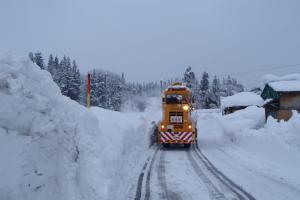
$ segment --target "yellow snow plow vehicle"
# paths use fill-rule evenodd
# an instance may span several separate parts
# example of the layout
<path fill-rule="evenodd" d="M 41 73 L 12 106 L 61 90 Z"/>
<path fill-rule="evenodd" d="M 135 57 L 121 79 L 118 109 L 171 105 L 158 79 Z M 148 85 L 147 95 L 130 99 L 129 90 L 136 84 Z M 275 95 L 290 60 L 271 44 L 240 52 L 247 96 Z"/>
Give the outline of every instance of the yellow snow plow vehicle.
<path fill-rule="evenodd" d="M 163 116 L 162 120 L 158 124 L 157 142 L 165 147 L 169 146 L 171 144 L 183 144 L 185 148 L 193 144 L 197 143 L 197 124 L 196 120 L 192 119 L 193 102 L 192 93 L 190 89 L 185 86 L 181 83 L 174 83 L 167 88 L 164 92 L 162 100 L 163 104 L 162 108 L 163 110 Z"/>

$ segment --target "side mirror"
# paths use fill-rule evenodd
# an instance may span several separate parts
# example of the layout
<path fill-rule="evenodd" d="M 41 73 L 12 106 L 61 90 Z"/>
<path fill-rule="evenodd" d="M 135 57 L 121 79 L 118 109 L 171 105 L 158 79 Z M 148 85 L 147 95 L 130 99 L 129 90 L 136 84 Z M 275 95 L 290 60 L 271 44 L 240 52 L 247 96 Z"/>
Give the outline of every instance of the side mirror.
<path fill-rule="evenodd" d="M 165 102 L 165 98 L 162 98 L 162 102 L 164 103 Z"/>

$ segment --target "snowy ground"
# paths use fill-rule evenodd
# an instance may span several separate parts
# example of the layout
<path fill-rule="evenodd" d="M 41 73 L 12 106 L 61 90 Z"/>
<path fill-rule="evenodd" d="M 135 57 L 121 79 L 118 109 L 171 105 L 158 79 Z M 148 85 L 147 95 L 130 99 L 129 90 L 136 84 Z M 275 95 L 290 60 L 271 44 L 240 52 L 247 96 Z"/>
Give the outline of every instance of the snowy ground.
<path fill-rule="evenodd" d="M 300 195 L 300 173 L 299 169 L 300 159 L 300 144 L 299 139 L 300 125 L 299 123 L 300 115 L 295 113 L 293 118 L 288 122 L 277 122 L 271 119 L 264 125 L 264 111 L 260 108 L 252 107 L 227 116 L 222 116 L 218 113 L 209 113 L 207 112 L 199 114 L 199 145 L 204 153 L 216 167 L 258 199 L 298 199 Z"/>
<path fill-rule="evenodd" d="M 207 167 L 207 161 L 194 149 L 189 150 L 177 149 L 160 149 L 156 151 L 157 147 L 149 147 L 149 139 L 152 122 L 161 119 L 161 99 L 149 98 L 147 110 L 142 113 L 134 112 L 120 113 L 93 107 L 89 110 L 61 95 L 59 89 L 51 79 L 50 74 L 27 61 L 6 54 L 0 56 L 0 200 L 45 200 L 49 199 L 66 200 L 132 199 L 136 196 L 139 177 L 145 176 L 142 182 L 145 187 L 140 196 L 144 199 L 220 199 L 234 198 L 238 189 L 234 190 L 224 184 L 227 180 L 216 176 L 217 171 Z M 218 110 L 201 110 L 197 112 L 199 136 L 199 147 L 215 167 L 238 185 L 257 199 L 299 199 L 300 193 L 300 135 L 300 115 L 296 113 L 289 122 L 277 122 L 271 119 L 265 124 L 262 108 L 251 107 L 223 117 Z"/>
<path fill-rule="evenodd" d="M 53 82 L 49 73 L 32 64 L 29 60 L 23 60 L 6 53 L 0 55 L 0 163 L 0 200 L 7 200 L 60 199 L 64 200 L 99 199 L 124 199 L 134 184 L 130 184 L 137 175 L 148 153 L 149 143 L 149 131 L 152 125 L 150 120 L 158 118 L 155 114 L 151 114 L 151 109 L 144 113 L 120 113 L 97 108 L 87 109 L 66 97 L 62 96 L 57 85 Z M 153 101 L 149 101 L 150 107 Z"/>

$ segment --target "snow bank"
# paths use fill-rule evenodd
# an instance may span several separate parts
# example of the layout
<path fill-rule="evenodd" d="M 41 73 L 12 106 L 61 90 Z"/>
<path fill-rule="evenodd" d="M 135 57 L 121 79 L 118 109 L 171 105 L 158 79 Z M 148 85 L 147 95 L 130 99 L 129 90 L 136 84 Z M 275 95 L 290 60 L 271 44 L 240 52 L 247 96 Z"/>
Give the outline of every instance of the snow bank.
<path fill-rule="evenodd" d="M 219 143 L 237 142 L 241 141 L 239 139 L 246 137 L 260 137 L 265 136 L 269 138 L 272 138 L 281 144 L 287 147 L 292 148 L 300 148 L 300 135 L 298 134 L 300 131 L 300 125 L 299 121 L 300 117 L 300 114 L 295 111 L 294 110 L 293 115 L 289 121 L 282 121 L 278 122 L 274 119 L 270 117 L 266 123 L 264 109 L 254 106 L 250 106 L 243 110 L 237 111 L 229 115 L 222 116 L 221 114 L 214 111 L 209 112 L 205 111 L 206 112 L 199 111 L 199 116 L 198 120 L 199 126 L 199 130 L 205 133 L 205 139 L 210 139 L 214 140 Z M 200 137 L 199 139 L 204 139 Z"/>
<path fill-rule="evenodd" d="M 124 114 L 92 107 L 90 111 L 77 103 L 62 95 L 57 85 L 53 82 L 49 73 L 33 64 L 28 60 L 22 60 L 8 54 L 1 54 L 0 59 L 0 161 L 0 199 L 22 200 L 45 200 L 49 199 L 64 200 L 124 199 L 131 186 L 127 183 L 132 179 L 137 180 L 134 176 L 141 168 L 142 163 L 147 156 L 148 143 L 147 132 L 151 125 L 151 121 L 146 115 L 130 113 Z"/>
<path fill-rule="evenodd" d="M 85 171 L 79 171 L 81 156 L 85 151 L 87 139 L 84 143 L 80 138 L 84 135 L 95 136 L 96 129 L 100 135 L 97 119 L 86 112 L 85 108 L 66 97 L 62 96 L 58 87 L 52 80 L 49 73 L 32 64 L 29 60 L 21 60 L 14 56 L 7 54 L 0 55 L 0 105 L 0 158 L 1 162 L 0 171 L 0 199 L 80 199 L 81 197 L 79 185 L 85 180 L 79 177 Z M 97 136 L 93 139 L 97 141 Z"/>
<path fill-rule="evenodd" d="M 287 121 L 283 120 L 279 122 L 275 119 L 271 117 L 269 117 L 267 122 L 263 129 L 260 130 L 261 133 L 276 140 L 276 141 L 282 145 L 286 146 L 288 148 L 292 148 L 300 151 L 300 134 L 299 136 L 300 130 L 300 115 L 297 111 L 293 111 L 293 114 L 291 118 Z"/>
<path fill-rule="evenodd" d="M 104 173 L 102 178 L 95 177 L 91 174 L 90 184 L 93 184 L 92 188 L 96 188 L 99 184 L 106 185 L 105 199 L 126 199 L 128 194 L 135 194 L 134 188 L 133 188 L 138 178 L 137 176 L 142 168 L 142 165 L 145 161 L 149 153 L 149 145 L 151 121 L 141 114 L 137 113 L 122 113 L 110 111 L 94 107 L 90 109 L 97 117 L 104 133 L 102 137 L 102 143 L 106 144 L 97 149 L 101 152 L 104 162 L 101 167 Z M 99 164 L 94 162 L 94 156 L 87 155 L 87 159 L 86 162 L 91 163 L 93 169 Z"/>
<path fill-rule="evenodd" d="M 228 97 L 225 97 L 221 99 L 221 106 L 223 109 L 227 107 L 242 106 L 262 106 L 264 103 L 263 99 L 258 95 L 252 92 L 241 92 Z"/>
<path fill-rule="evenodd" d="M 300 122 L 299 124 L 300 116 L 297 112 L 294 112 L 292 118 L 288 121 L 284 121 L 278 122 L 270 117 L 265 124 L 264 113 L 264 109 L 253 106 L 229 115 L 222 116 L 221 114 L 213 112 L 206 112 L 200 113 L 198 120 L 198 128 L 199 132 L 198 139 L 199 145 L 207 156 L 216 166 L 221 171 L 257 198 L 268 199 L 298 199 L 300 191 L 300 173 L 299 169 L 300 161 Z M 262 188 L 261 185 L 267 186 Z"/>
<path fill-rule="evenodd" d="M 204 147 L 206 144 L 203 140 L 207 140 L 217 144 L 225 145 L 231 142 L 236 142 L 238 137 L 247 134 L 247 130 L 252 129 L 256 129 L 264 125 L 264 112 L 263 108 L 259 108 L 255 106 L 250 106 L 243 110 L 237 111 L 229 115 L 222 116 L 221 113 L 218 113 L 213 110 L 212 112 L 206 112 L 198 111 L 198 118 L 199 142 L 203 143 Z M 203 137 L 200 136 L 203 135 Z"/>

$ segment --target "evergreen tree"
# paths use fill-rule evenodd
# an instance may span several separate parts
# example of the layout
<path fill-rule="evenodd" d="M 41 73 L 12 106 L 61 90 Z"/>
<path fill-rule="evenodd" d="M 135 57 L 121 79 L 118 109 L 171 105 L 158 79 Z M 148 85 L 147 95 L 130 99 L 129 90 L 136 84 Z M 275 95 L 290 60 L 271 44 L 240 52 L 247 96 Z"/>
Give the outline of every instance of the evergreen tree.
<path fill-rule="evenodd" d="M 115 76 L 112 74 L 109 75 L 111 76 L 107 76 L 107 94 L 109 98 L 106 99 L 108 99 L 108 103 L 107 108 L 113 110 L 119 111 L 121 107 L 122 101 L 122 81 L 121 77 L 117 76 Z"/>
<path fill-rule="evenodd" d="M 220 106 L 220 99 L 221 89 L 221 85 L 219 80 L 215 75 L 211 85 L 211 93 L 210 97 L 212 106 L 209 107 L 214 107 L 216 108 Z"/>
<path fill-rule="evenodd" d="M 202 92 L 203 93 L 207 93 L 209 89 L 209 76 L 207 72 L 203 72 L 202 77 L 200 84 L 200 88 Z"/>
<path fill-rule="evenodd" d="M 82 84 L 81 77 L 78 67 L 75 60 L 71 63 L 71 59 L 68 57 L 64 56 L 62 60 L 60 62 L 57 56 L 54 58 L 52 54 L 49 55 L 48 63 L 45 67 L 44 62 L 41 52 L 35 53 L 30 52 L 29 55 L 30 60 L 35 63 L 43 69 L 47 69 L 50 73 L 54 81 L 55 82 L 56 82 L 60 89 L 62 94 L 69 97 L 74 100 L 80 102 L 82 98 L 81 93 Z"/>
<path fill-rule="evenodd" d="M 76 101 L 79 101 L 80 97 L 80 90 L 81 82 L 79 70 L 76 64 L 76 62 L 77 61 L 73 60 L 72 70 L 70 70 L 70 77 L 68 89 L 68 96 L 72 99 Z"/>
<path fill-rule="evenodd" d="M 58 84 L 60 88 L 63 95 L 70 97 L 70 82 L 72 77 L 71 70 L 71 65 L 69 56 L 67 59 L 65 56 L 64 56 L 60 63 L 60 69 L 58 75 Z"/>
<path fill-rule="evenodd" d="M 91 106 L 99 106 L 99 99 L 97 91 L 97 79 L 96 72 L 94 69 L 93 72 L 91 74 L 91 84 L 90 82 L 91 86 L 90 84 L 91 89 L 90 87 L 91 98 L 90 102 Z"/>
<path fill-rule="evenodd" d="M 58 84 L 60 77 L 59 78 L 61 70 L 60 68 L 60 64 L 59 60 L 57 56 L 55 56 L 53 66 L 53 68 L 52 71 L 53 69 L 53 73 L 52 77 L 53 75 L 53 80 Z"/>
<path fill-rule="evenodd" d="M 192 70 L 191 65 L 190 67 L 189 65 L 184 74 L 183 81 L 186 85 L 187 87 L 191 89 L 193 94 L 193 98 L 195 103 L 196 108 L 199 108 L 201 103 L 201 96 L 200 87 L 198 83 L 198 81 L 196 77 L 194 72 Z"/>
<path fill-rule="evenodd" d="M 45 69 L 44 62 L 44 58 L 43 60 L 42 53 L 40 52 L 38 52 L 34 54 L 34 63 L 36 63 L 41 69 Z"/>
<path fill-rule="evenodd" d="M 201 91 L 200 98 L 200 104 L 202 108 L 208 109 L 209 107 L 210 101 L 209 96 L 210 98 L 209 83 L 209 76 L 207 72 L 203 72 L 201 81 L 200 82 L 200 93 Z"/>
<path fill-rule="evenodd" d="M 186 85 L 189 88 L 193 90 L 193 88 L 195 88 L 197 84 L 197 80 L 195 74 L 192 70 L 191 66 L 188 66 L 188 67 L 185 72 L 184 74 L 183 81 Z"/>
<path fill-rule="evenodd" d="M 30 51 L 28 55 L 30 60 L 34 63 L 35 63 L 34 54 L 31 52 Z"/>
<path fill-rule="evenodd" d="M 51 53 L 48 60 L 48 64 L 47 69 L 50 73 L 52 75 L 52 79 L 53 78 L 55 70 L 55 66 L 54 59 L 52 54 Z"/>

